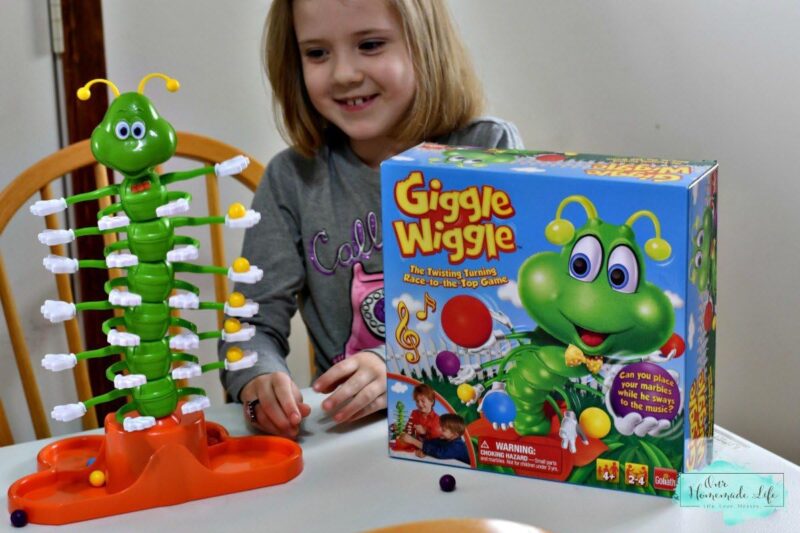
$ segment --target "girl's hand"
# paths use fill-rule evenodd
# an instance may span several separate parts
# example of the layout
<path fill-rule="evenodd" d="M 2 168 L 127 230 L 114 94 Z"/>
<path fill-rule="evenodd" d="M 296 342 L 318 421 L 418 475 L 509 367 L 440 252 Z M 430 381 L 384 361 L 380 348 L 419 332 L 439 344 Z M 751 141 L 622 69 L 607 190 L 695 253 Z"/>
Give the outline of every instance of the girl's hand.
<path fill-rule="evenodd" d="M 362 351 L 355 354 L 334 365 L 312 384 L 315 391 L 325 393 L 334 392 L 322 402 L 322 409 L 328 413 L 333 413 L 333 419 L 338 423 L 356 420 L 386 407 L 387 403 L 386 388 L 386 366 L 383 360 L 374 353 Z"/>
<path fill-rule="evenodd" d="M 280 372 L 257 376 L 244 386 L 240 394 L 244 407 L 245 417 L 253 426 L 266 433 L 289 438 L 296 438 L 298 434 L 301 420 L 310 414 L 311 410 L 310 406 L 304 403 L 299 389 L 287 373 Z M 257 399 L 259 402 L 254 409 L 256 421 L 251 420 L 248 411 L 248 403 Z"/>

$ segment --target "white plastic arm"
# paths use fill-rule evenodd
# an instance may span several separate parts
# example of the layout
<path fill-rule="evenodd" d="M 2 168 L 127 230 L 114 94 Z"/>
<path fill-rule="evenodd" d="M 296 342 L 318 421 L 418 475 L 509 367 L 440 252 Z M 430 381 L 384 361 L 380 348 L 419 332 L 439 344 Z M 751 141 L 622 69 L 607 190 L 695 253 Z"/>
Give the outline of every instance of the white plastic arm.
<path fill-rule="evenodd" d="M 160 206 L 156 208 L 156 215 L 160 217 L 176 215 L 189 212 L 190 208 L 189 201 L 185 198 L 180 198 Z"/>
<path fill-rule="evenodd" d="M 77 359 L 74 353 L 59 353 L 57 354 L 46 354 L 41 362 L 43 368 L 56 372 L 74 368 L 77 363 Z"/>
<path fill-rule="evenodd" d="M 239 360 L 234 362 L 230 362 L 225 359 L 225 366 L 226 370 L 231 371 L 236 371 L 244 369 L 253 367 L 257 361 L 258 357 L 257 352 L 248 350 L 249 351 L 245 351 L 243 358 Z"/>
<path fill-rule="evenodd" d="M 181 333 L 170 338 L 169 343 L 170 348 L 174 350 L 188 350 L 197 349 L 199 346 L 199 338 L 196 334 L 189 332 Z"/>
<path fill-rule="evenodd" d="M 228 303 L 226 301 L 224 308 L 224 313 L 230 316 L 244 318 L 254 317 L 258 312 L 259 308 L 258 304 L 252 300 L 247 299 L 244 305 L 240 307 L 233 307 Z"/>
<path fill-rule="evenodd" d="M 72 274 L 78 271 L 79 267 L 78 260 L 67 257 L 50 254 L 43 259 L 43 266 L 50 272 L 56 274 Z"/>
<path fill-rule="evenodd" d="M 75 235 L 72 229 L 48 229 L 38 233 L 38 240 L 43 244 L 50 246 L 61 244 L 65 244 L 73 242 L 75 239 Z"/>
<path fill-rule="evenodd" d="M 236 218 L 232 218 L 228 215 L 225 216 L 225 223 L 226 227 L 240 229 L 246 229 L 254 226 L 261 220 L 261 214 L 251 209 L 248 209 L 243 217 Z"/>
<path fill-rule="evenodd" d="M 127 291 L 124 291 L 116 289 L 112 289 L 109 293 L 108 300 L 112 305 L 126 307 L 132 307 L 141 305 L 142 301 L 141 295 Z"/>
<path fill-rule="evenodd" d="M 37 216 L 44 216 L 64 211 L 67 207 L 67 203 L 63 196 L 62 198 L 47 200 L 40 200 L 31 205 L 30 208 L 31 213 Z"/>
<path fill-rule="evenodd" d="M 111 329 L 107 336 L 107 340 L 108 344 L 116 346 L 122 346 L 126 347 L 131 346 L 138 346 L 140 343 L 140 336 L 126 332 L 121 332 L 115 329 Z"/>
<path fill-rule="evenodd" d="M 137 417 L 133 417 L 125 418 L 123 422 L 123 429 L 127 432 L 131 432 L 144 430 L 154 426 L 156 422 L 155 417 L 149 416 L 141 416 Z"/>
<path fill-rule="evenodd" d="M 198 309 L 200 304 L 199 297 L 193 293 L 180 293 L 169 297 L 169 307 L 176 309 Z"/>
<path fill-rule="evenodd" d="M 245 170 L 249 166 L 250 160 L 246 156 L 240 155 L 235 157 L 214 165 L 215 173 L 218 177 L 228 176 L 238 174 Z"/>
<path fill-rule="evenodd" d="M 73 318 L 76 313 L 76 306 L 72 303 L 62 301 L 46 300 L 40 309 L 43 316 L 52 323 L 59 323 Z"/>
<path fill-rule="evenodd" d="M 255 326 L 245 323 L 241 323 L 241 329 L 238 331 L 233 333 L 229 333 L 224 330 L 221 330 L 221 337 L 224 342 L 243 342 L 251 340 L 255 335 Z"/>
<path fill-rule="evenodd" d="M 192 399 L 183 404 L 181 409 L 183 414 L 187 414 L 206 409 L 210 406 L 210 401 L 208 397 L 204 396 L 199 396 Z"/>
<path fill-rule="evenodd" d="M 130 219 L 125 215 L 117 215 L 115 216 L 104 216 L 99 220 L 97 225 L 100 230 L 106 230 L 115 229 L 128 226 L 130 223 Z"/>
<path fill-rule="evenodd" d="M 228 278 L 233 281 L 248 284 L 254 284 L 262 280 L 264 274 L 263 270 L 256 266 L 251 266 L 247 272 L 237 273 L 230 267 L 228 271 Z"/>
<path fill-rule="evenodd" d="M 84 404 L 79 402 L 80 403 L 75 403 L 55 406 L 51 413 L 51 417 L 55 420 L 66 422 L 74 420 L 79 418 L 86 414 L 87 410 Z"/>
<path fill-rule="evenodd" d="M 141 374 L 130 374 L 126 375 L 116 375 L 114 381 L 114 387 L 117 389 L 127 389 L 131 388 L 138 387 L 145 384 L 147 380 L 145 375 Z"/>
<path fill-rule="evenodd" d="M 112 252 L 106 258 L 106 263 L 109 268 L 118 268 L 129 267 L 138 265 L 138 256 L 125 252 Z"/>
<path fill-rule="evenodd" d="M 183 246 L 184 247 L 175 248 L 167 253 L 167 261 L 172 262 L 190 261 L 198 259 L 199 255 L 199 249 L 193 245 Z"/>
<path fill-rule="evenodd" d="M 202 372 L 200 365 L 195 363 L 187 363 L 172 370 L 172 378 L 176 380 L 179 379 L 188 379 L 200 376 Z"/>

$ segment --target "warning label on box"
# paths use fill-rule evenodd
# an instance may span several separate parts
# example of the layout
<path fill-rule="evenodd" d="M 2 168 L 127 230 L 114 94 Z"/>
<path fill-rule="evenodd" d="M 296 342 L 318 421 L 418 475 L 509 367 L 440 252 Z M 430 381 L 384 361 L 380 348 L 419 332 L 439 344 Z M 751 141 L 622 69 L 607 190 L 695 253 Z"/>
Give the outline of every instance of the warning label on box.
<path fill-rule="evenodd" d="M 552 446 L 522 442 L 517 442 L 479 437 L 478 442 L 478 459 L 482 464 L 508 467 L 551 474 L 559 474 L 562 469 L 562 450 L 557 446 Z"/>

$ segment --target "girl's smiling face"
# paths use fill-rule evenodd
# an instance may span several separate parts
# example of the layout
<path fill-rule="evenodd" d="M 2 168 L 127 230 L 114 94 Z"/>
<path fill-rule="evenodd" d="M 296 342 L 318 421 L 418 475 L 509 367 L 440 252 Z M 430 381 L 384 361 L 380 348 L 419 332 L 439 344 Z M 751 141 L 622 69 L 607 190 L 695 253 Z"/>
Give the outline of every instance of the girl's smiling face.
<path fill-rule="evenodd" d="M 393 141 L 393 133 L 413 101 L 416 89 L 416 80 L 412 60 L 405 41 L 400 18 L 385 0 L 298 0 L 293 3 L 294 25 L 301 57 L 305 86 L 312 104 L 322 116 L 346 134 L 355 153 L 367 164 L 374 167 L 382 160 L 403 148 Z"/>

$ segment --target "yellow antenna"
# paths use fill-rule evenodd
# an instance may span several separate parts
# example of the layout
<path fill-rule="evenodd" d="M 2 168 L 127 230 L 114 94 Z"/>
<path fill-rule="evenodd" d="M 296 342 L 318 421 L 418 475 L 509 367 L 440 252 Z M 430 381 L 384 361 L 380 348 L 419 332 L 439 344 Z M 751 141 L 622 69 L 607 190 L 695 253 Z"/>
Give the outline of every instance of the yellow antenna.
<path fill-rule="evenodd" d="M 573 195 L 566 198 L 562 201 L 557 209 L 556 218 L 560 218 L 563 210 L 569 203 L 579 203 L 585 210 L 588 218 L 595 219 L 598 217 L 597 211 L 593 203 L 587 198 L 581 195 Z"/>
<path fill-rule="evenodd" d="M 625 223 L 625 226 L 632 227 L 632 224 L 641 217 L 646 217 L 650 219 L 654 225 L 655 237 L 646 241 L 645 246 L 645 251 L 650 258 L 659 261 L 665 261 L 671 256 L 671 247 L 667 241 L 661 238 L 661 231 L 659 219 L 651 211 L 643 210 L 636 212 L 629 217 Z"/>
<path fill-rule="evenodd" d="M 561 216 L 564 208 L 571 203 L 578 203 L 583 207 L 589 219 L 598 219 L 598 214 L 596 208 L 592 202 L 584 196 L 580 195 L 573 195 L 564 199 L 557 208 L 556 219 L 550 222 L 545 230 L 545 235 L 549 242 L 558 245 L 564 245 L 572 239 L 575 233 L 574 226 L 569 220 L 562 219 Z"/>
<path fill-rule="evenodd" d="M 100 83 L 105 84 L 109 86 L 116 97 L 120 96 L 120 92 L 114 83 L 106 79 L 97 78 L 92 80 L 87 83 L 77 91 L 77 96 L 80 100 L 84 101 L 88 100 L 91 96 L 90 88 L 93 84 Z"/>
<path fill-rule="evenodd" d="M 169 92 L 173 92 L 177 91 L 180 87 L 179 82 L 175 79 L 168 76 L 162 73 L 150 73 L 142 78 L 138 86 L 137 92 L 140 94 L 144 94 L 144 88 L 148 81 L 153 78 L 159 78 L 164 79 L 166 83 L 166 87 Z"/>

